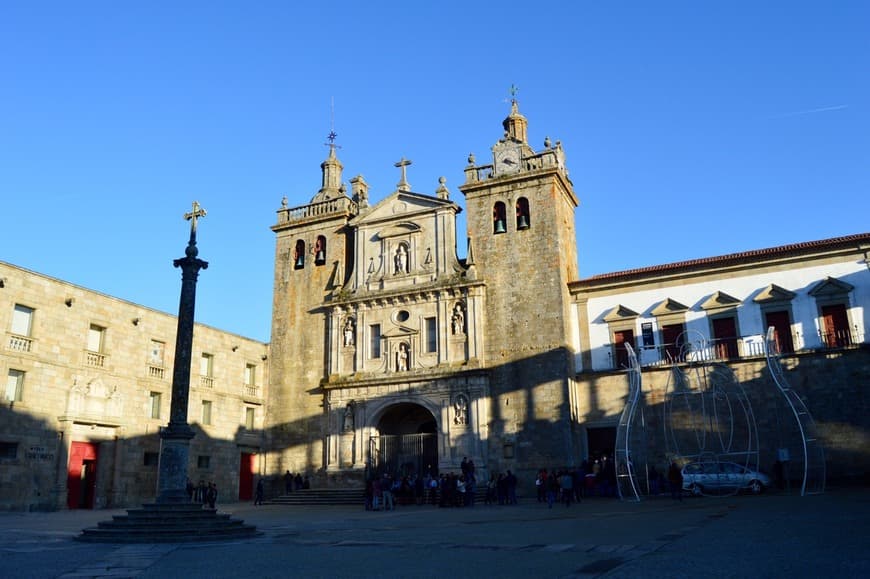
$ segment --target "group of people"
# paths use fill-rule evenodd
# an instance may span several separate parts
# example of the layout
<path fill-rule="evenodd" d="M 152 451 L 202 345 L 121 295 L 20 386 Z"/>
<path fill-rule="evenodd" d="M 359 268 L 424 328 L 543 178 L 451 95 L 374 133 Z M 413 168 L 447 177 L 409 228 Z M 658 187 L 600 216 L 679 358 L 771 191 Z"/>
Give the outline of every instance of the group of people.
<path fill-rule="evenodd" d="M 213 481 L 206 484 L 205 480 L 200 480 L 197 486 L 188 478 L 186 485 L 186 491 L 191 502 L 198 503 L 214 510 L 218 494 L 216 485 Z"/>
<path fill-rule="evenodd" d="M 307 475 L 303 477 L 300 472 L 293 475 L 288 469 L 283 476 L 285 494 L 289 494 L 295 490 L 307 489 L 310 488 L 310 481 Z"/>

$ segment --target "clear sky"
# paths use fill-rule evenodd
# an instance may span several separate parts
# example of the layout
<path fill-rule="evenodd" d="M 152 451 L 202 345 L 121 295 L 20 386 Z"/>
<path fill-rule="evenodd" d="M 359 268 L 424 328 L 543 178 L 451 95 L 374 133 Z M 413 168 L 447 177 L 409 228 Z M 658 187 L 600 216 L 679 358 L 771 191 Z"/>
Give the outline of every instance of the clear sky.
<path fill-rule="evenodd" d="M 469 152 L 482 164 L 500 135 L 513 83 L 533 148 L 541 149 L 545 137 L 562 141 L 580 205 L 576 214 L 581 276 L 866 232 L 870 217 L 870 3 L 862 1 L 579 2 L 369 2 L 162 2 L 0 2 L 0 198 L 3 228 L 1 260 L 170 313 L 177 313 L 181 277 L 171 260 L 183 256 L 190 227 L 181 217 L 197 199 L 209 213 L 198 227 L 200 256 L 211 264 L 199 277 L 196 320 L 264 342 L 269 340 L 276 212 L 284 195 L 291 206 L 306 204 L 320 187 L 326 137 L 334 123 L 345 180 L 361 173 L 370 185 L 370 201 L 376 202 L 393 192 L 400 177 L 394 162 L 409 157 L 408 179 L 414 191 L 433 195 L 443 175 L 454 200 L 465 206 L 459 187 Z"/>

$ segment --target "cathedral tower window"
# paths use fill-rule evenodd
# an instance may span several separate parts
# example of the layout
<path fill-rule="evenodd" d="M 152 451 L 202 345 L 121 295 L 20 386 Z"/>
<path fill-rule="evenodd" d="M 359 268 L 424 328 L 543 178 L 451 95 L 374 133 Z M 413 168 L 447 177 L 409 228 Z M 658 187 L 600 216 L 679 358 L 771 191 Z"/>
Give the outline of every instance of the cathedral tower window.
<path fill-rule="evenodd" d="M 381 357 L 381 328 L 380 324 L 373 324 L 369 326 L 370 350 L 370 358 L 376 359 Z"/>
<path fill-rule="evenodd" d="M 434 353 L 437 349 L 437 321 L 435 317 L 427 317 L 424 321 L 425 325 L 426 345 L 426 353 Z"/>
<path fill-rule="evenodd" d="M 504 202 L 498 202 L 494 204 L 493 213 L 493 233 L 498 234 L 506 232 L 506 210 Z"/>
<path fill-rule="evenodd" d="M 305 256 L 305 242 L 302 240 L 297 240 L 295 245 L 294 256 L 294 269 L 300 269 L 304 268 Z"/>
<path fill-rule="evenodd" d="M 527 198 L 521 196 L 516 203 L 516 229 L 519 231 L 528 229 L 530 226 L 530 220 L 529 203 Z"/>
<path fill-rule="evenodd" d="M 321 235 L 317 237 L 314 249 L 315 257 L 314 261 L 315 265 L 324 265 L 326 262 L 326 240 L 325 236 Z"/>

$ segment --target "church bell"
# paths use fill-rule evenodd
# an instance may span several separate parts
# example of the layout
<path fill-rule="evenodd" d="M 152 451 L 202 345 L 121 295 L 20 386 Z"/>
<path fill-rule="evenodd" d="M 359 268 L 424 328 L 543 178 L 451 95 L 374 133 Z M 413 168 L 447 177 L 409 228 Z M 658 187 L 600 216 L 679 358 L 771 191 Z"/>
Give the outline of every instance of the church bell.
<path fill-rule="evenodd" d="M 304 259 L 302 255 L 298 255 L 295 261 L 295 267 L 298 268 L 302 268 L 304 265 Z"/>
<path fill-rule="evenodd" d="M 518 217 L 517 225 L 517 229 L 520 230 L 525 230 L 529 228 L 529 224 L 527 216 L 523 214 Z"/>
<path fill-rule="evenodd" d="M 498 219 L 497 221 L 496 219 L 494 233 L 505 233 L 506 231 L 505 224 L 504 220 L 500 219 Z"/>

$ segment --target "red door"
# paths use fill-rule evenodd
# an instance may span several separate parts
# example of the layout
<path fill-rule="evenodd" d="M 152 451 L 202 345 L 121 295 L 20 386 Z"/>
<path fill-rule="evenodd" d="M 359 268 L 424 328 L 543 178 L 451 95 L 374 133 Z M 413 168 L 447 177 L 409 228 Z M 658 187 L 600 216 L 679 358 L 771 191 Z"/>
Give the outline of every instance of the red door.
<path fill-rule="evenodd" d="M 630 344 L 634 348 L 634 336 L 632 330 L 614 331 L 614 341 L 616 360 L 615 368 L 627 368 L 629 365 L 628 354 L 626 344 Z"/>
<path fill-rule="evenodd" d="M 252 453 L 241 453 L 239 473 L 239 500 L 244 501 L 253 499 L 253 484 L 255 469 L 255 465 L 256 455 Z"/>
<path fill-rule="evenodd" d="M 725 318 L 717 318 L 712 320 L 713 324 L 714 343 L 718 359 L 732 359 L 738 357 L 736 326 L 736 321 L 734 317 L 727 317 Z"/>
<path fill-rule="evenodd" d="M 793 353 L 794 351 L 789 315 L 787 311 L 779 311 L 777 312 L 767 312 L 765 316 L 766 322 L 766 327 L 774 327 L 774 339 L 780 353 Z"/>
<path fill-rule="evenodd" d="M 822 306 L 823 336 L 823 341 L 828 348 L 836 348 L 851 345 L 851 334 L 849 330 L 848 321 L 845 306 L 841 304 Z"/>
<path fill-rule="evenodd" d="M 97 446 L 91 443 L 72 441 L 68 466 L 68 508 L 72 509 L 85 508 L 92 509 L 94 505 L 96 482 L 97 454 Z"/>

